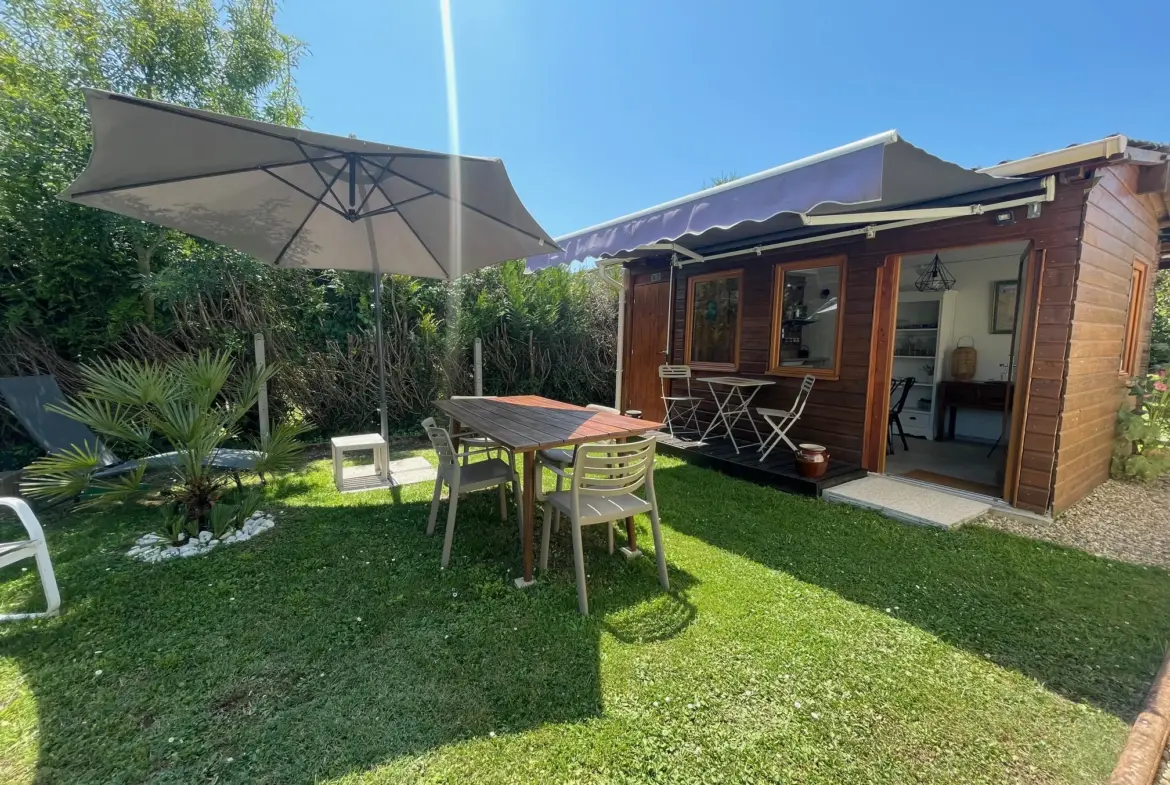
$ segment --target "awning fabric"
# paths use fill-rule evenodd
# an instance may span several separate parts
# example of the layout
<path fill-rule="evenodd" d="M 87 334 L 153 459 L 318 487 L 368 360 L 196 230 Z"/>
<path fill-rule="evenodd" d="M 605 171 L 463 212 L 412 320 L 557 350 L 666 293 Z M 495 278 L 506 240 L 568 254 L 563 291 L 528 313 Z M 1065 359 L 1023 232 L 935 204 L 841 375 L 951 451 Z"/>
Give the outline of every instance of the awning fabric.
<path fill-rule="evenodd" d="M 1001 178 L 972 171 L 934 156 L 902 140 L 894 130 L 747 177 L 556 239 L 563 250 L 527 258 L 529 270 L 584 260 L 638 255 L 635 250 L 654 243 L 677 243 L 693 251 L 716 247 L 723 248 L 764 236 L 773 239 L 842 230 L 843 226 L 806 228 L 799 215 L 830 215 L 895 210 L 900 208 L 984 203 L 990 199 L 1003 200 L 1043 191 L 1042 179 Z"/>

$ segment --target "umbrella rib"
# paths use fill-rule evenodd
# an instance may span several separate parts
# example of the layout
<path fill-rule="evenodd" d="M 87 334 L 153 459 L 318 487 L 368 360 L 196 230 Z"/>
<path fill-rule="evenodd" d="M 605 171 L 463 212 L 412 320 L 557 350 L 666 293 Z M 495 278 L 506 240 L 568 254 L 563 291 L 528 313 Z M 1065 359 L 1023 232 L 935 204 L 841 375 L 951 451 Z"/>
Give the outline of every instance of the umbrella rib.
<path fill-rule="evenodd" d="M 385 174 L 393 160 L 392 155 L 381 168 L 377 177 L 372 177 L 366 167 L 364 158 L 359 158 L 362 170 L 367 176 L 371 176 L 376 186 Z M 355 214 L 360 217 L 361 212 L 375 189 L 371 187 L 363 198 L 360 204 L 356 209 Z M 390 205 L 393 206 L 393 201 L 390 201 Z M 385 197 L 385 192 L 380 190 L 383 194 Z"/>
<path fill-rule="evenodd" d="M 278 266 L 291 245 L 297 238 L 317 209 L 323 202 L 325 196 L 323 193 L 320 197 L 315 199 L 313 204 L 309 211 L 296 230 L 290 237 L 273 262 L 273 266 Z M 326 192 L 330 194 L 334 181 L 335 183 L 344 168 L 339 167 L 332 180 L 326 186 Z"/>
<path fill-rule="evenodd" d="M 332 191 L 333 182 L 335 183 L 344 167 L 339 167 L 337 173 L 331 182 L 326 182 L 324 175 L 317 168 L 299 140 L 294 139 L 292 140 L 315 172 L 326 189 L 326 193 L 332 196 L 334 200 L 337 204 L 343 215 L 345 214 L 345 207 L 337 196 Z M 343 155 L 344 159 L 349 156 Z M 321 198 L 324 199 L 324 193 Z"/>
<path fill-rule="evenodd" d="M 465 201 L 459 199 L 459 205 L 537 241 L 543 246 L 546 242 L 545 238 L 531 233 L 469 204 Z M 421 188 L 429 188 L 434 193 L 452 202 L 456 201 L 453 197 L 435 188 L 431 187 L 402 174 L 396 170 L 390 169 L 390 173 Z"/>
<path fill-rule="evenodd" d="M 86 196 L 189 181 L 239 174 L 264 169 L 268 167 L 275 168 L 303 165 L 305 160 L 265 165 L 255 165 L 227 170 L 148 181 L 143 181 L 125 185 L 82 191 L 69 194 L 70 198 L 78 198 Z M 324 157 L 309 159 L 310 166 L 315 161 L 326 161 L 344 157 L 344 155 L 332 155 Z"/>
<path fill-rule="evenodd" d="M 363 159 L 361 165 L 363 170 L 373 181 L 378 190 L 388 202 L 388 207 L 376 209 L 362 216 L 359 212 L 375 189 L 370 190 L 358 209 L 359 217 L 375 216 L 395 211 L 401 206 L 431 195 L 435 195 L 434 191 L 429 189 L 425 192 L 396 202 L 390 198 L 380 184 L 383 174 L 388 170 L 389 162 L 382 170 L 377 178 L 370 174 Z"/>
<path fill-rule="evenodd" d="M 440 262 L 438 257 L 431 249 L 412 226 L 405 216 L 402 216 L 402 223 L 407 228 L 446 276 L 450 280 L 450 271 Z M 382 187 L 380 182 L 375 181 L 374 186 L 379 190 L 391 206 L 395 204 Z M 425 188 L 427 186 L 419 186 Z"/>
<path fill-rule="evenodd" d="M 313 194 L 271 171 L 265 167 L 261 167 L 261 169 L 279 181 L 315 202 L 318 201 L 318 197 Z M 347 216 L 328 204 L 322 204 L 322 206 L 336 213 L 344 218 Z"/>
<path fill-rule="evenodd" d="M 386 214 L 393 212 L 397 212 L 399 207 L 429 196 L 436 195 L 431 190 L 427 192 L 413 196 L 391 204 L 390 206 L 368 212 L 361 216 L 363 218 L 376 216 Z"/>

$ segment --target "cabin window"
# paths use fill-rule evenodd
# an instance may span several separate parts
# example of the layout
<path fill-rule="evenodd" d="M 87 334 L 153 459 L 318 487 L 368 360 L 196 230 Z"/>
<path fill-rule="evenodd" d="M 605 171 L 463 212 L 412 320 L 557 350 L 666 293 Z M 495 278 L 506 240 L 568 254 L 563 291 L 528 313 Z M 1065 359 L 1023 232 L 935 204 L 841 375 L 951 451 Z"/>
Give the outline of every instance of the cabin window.
<path fill-rule="evenodd" d="M 737 370 L 739 355 L 743 271 L 741 269 L 689 277 L 688 284 L 686 334 L 686 353 L 689 365 L 699 369 L 722 370 Z"/>
<path fill-rule="evenodd" d="M 1129 305 L 1123 342 L 1120 373 L 1130 378 L 1139 372 L 1142 317 L 1148 278 L 1148 265 L 1140 259 L 1135 259 L 1132 270 L 1129 293 Z"/>
<path fill-rule="evenodd" d="M 839 377 L 845 282 L 845 256 L 826 258 L 779 264 L 775 267 L 773 281 L 772 341 L 768 372 L 775 375 L 798 376 L 810 375 L 834 379 Z"/>

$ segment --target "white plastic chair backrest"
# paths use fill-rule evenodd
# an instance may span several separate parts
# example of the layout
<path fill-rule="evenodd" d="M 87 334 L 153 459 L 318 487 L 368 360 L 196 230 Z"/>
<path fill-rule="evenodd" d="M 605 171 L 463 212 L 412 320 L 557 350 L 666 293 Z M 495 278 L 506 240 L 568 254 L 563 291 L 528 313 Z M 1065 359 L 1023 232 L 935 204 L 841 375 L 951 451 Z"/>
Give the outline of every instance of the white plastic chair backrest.
<path fill-rule="evenodd" d="M 591 403 L 586 405 L 586 408 L 590 410 L 603 412 L 613 414 L 620 414 L 620 411 L 616 408 L 604 405 Z"/>
<path fill-rule="evenodd" d="M 796 419 L 800 417 L 806 404 L 815 382 L 815 377 L 807 374 L 803 379 L 795 402 L 792 409 Z"/>
<path fill-rule="evenodd" d="M 15 497 L 0 497 L 0 506 L 7 507 L 15 512 L 29 537 L 29 541 L 38 542 L 44 541 L 44 535 L 42 527 L 28 504 L 22 499 Z"/>
<path fill-rule="evenodd" d="M 634 492 L 644 485 L 648 474 L 652 474 L 656 439 L 651 437 L 622 443 L 606 444 L 584 444 L 577 447 L 574 461 L 572 493 L 577 496 L 610 496 Z"/>
<path fill-rule="evenodd" d="M 438 457 L 441 466 L 458 468 L 458 460 L 448 431 L 436 425 L 434 418 L 428 417 L 421 423 Z"/>
<path fill-rule="evenodd" d="M 662 365 L 658 369 L 662 394 L 664 399 L 670 395 L 669 383 L 668 380 L 673 379 L 686 379 L 687 396 L 690 397 L 691 393 L 690 381 L 692 377 L 692 372 L 690 367 L 686 365 Z"/>

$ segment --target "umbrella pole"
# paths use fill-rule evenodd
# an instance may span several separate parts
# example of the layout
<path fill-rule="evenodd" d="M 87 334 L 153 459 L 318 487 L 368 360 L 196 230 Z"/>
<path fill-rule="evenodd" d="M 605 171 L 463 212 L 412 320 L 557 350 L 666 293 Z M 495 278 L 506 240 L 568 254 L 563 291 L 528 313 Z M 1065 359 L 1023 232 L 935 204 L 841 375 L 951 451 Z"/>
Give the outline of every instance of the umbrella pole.
<path fill-rule="evenodd" d="M 374 304 L 376 328 L 376 347 L 379 373 L 380 429 L 381 436 L 388 442 L 388 422 L 384 337 L 382 318 L 381 291 L 382 287 L 382 277 L 375 257 L 374 266 Z"/>

